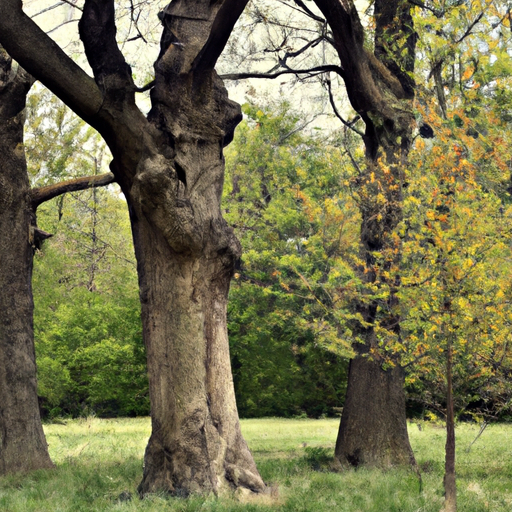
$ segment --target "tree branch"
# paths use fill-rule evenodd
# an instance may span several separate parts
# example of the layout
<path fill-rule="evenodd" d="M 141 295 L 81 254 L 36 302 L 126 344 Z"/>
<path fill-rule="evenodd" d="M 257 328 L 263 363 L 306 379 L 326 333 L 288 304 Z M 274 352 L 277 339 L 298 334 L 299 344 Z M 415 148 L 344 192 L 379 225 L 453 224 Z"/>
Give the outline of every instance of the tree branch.
<path fill-rule="evenodd" d="M 312 19 L 320 23 L 325 24 L 326 20 L 323 18 L 316 15 L 306 6 L 302 0 L 294 0 L 294 3 L 308 16 Z"/>
<path fill-rule="evenodd" d="M 213 22 L 208 39 L 194 61 L 192 67 L 195 71 L 196 75 L 200 75 L 202 72 L 213 69 L 229 38 L 234 26 L 238 20 L 246 6 L 249 0 L 225 0 L 220 7 Z"/>
<path fill-rule="evenodd" d="M 23 68 L 38 79 L 61 99 L 82 118 L 89 121 L 96 115 L 102 105 L 103 99 L 101 93 L 93 79 L 89 76 L 62 51 L 60 47 L 37 26 L 22 10 L 22 0 L 1 0 L 0 5 L 0 42 L 12 57 L 23 66 Z"/>
<path fill-rule="evenodd" d="M 273 73 L 269 72 L 265 73 L 250 72 L 244 73 L 227 74 L 219 76 L 224 80 L 239 80 L 251 78 L 255 78 L 274 79 L 286 74 L 292 74 L 296 75 L 331 72 L 335 72 L 343 77 L 343 70 L 341 67 L 334 65 L 325 65 L 303 70 L 286 69 Z"/>
<path fill-rule="evenodd" d="M 326 79 L 325 82 L 327 86 L 328 93 L 331 106 L 336 117 L 341 121 L 343 125 L 350 129 L 362 137 L 364 137 L 364 133 L 357 129 L 353 126 L 355 122 L 361 118 L 358 115 L 353 121 L 349 122 L 344 119 L 339 112 L 335 103 L 334 97 L 332 91 L 331 84 L 330 80 Z"/>
<path fill-rule="evenodd" d="M 101 175 L 82 177 L 62 182 L 44 187 L 35 188 L 30 191 L 31 204 L 34 211 L 36 211 L 39 205 L 56 197 L 65 193 L 89 189 L 104 186 L 114 182 L 116 177 L 111 173 L 106 173 Z"/>
<path fill-rule="evenodd" d="M 409 4 L 410 3 L 421 8 L 432 12 L 437 18 L 441 18 L 445 13 L 445 9 L 437 9 L 430 7 L 420 0 L 409 0 Z"/>
<path fill-rule="evenodd" d="M 472 34 L 472 31 L 475 26 L 479 23 L 482 18 L 484 14 L 484 11 L 483 11 L 479 13 L 479 14 L 467 28 L 463 35 L 453 43 L 455 44 L 459 44 L 465 39 Z"/>
<path fill-rule="evenodd" d="M 114 95 L 118 96 L 118 91 L 129 91 L 135 88 L 131 74 L 131 70 L 118 46 L 116 39 L 115 9 L 114 0 L 86 0 L 79 26 L 80 37 L 83 42 L 85 51 L 88 61 L 92 68 L 96 81 L 106 95 L 112 91 Z"/>
<path fill-rule="evenodd" d="M 41 10 L 31 16 L 33 18 L 32 19 L 44 13 L 49 11 L 60 7 L 65 3 L 74 7 L 80 10 L 82 10 L 81 8 L 75 5 L 68 0 L 60 0 L 59 2 Z"/>

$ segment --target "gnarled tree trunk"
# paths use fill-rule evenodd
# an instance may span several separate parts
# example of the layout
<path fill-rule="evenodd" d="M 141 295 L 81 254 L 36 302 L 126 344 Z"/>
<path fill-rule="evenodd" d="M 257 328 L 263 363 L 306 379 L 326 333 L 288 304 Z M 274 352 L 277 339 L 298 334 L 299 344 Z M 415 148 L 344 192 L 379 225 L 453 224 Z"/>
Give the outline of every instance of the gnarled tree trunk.
<path fill-rule="evenodd" d="M 151 94 L 152 110 L 146 119 L 135 104 L 135 86 L 128 66 L 116 43 L 115 6 L 114 0 L 86 0 L 79 28 L 88 60 L 94 73 L 94 81 L 68 57 L 22 12 L 20 0 L 4 0 L 0 5 L 0 40 L 17 60 L 103 135 L 114 157 L 111 168 L 126 197 L 129 207 L 138 266 L 144 338 L 148 355 L 152 424 L 152 434 L 146 451 L 144 473 L 140 494 L 156 491 L 184 495 L 194 492 L 219 492 L 226 488 L 263 491 L 265 486 L 241 435 L 229 362 L 226 328 L 226 300 L 234 262 L 239 256 L 239 245 L 219 213 L 224 167 L 222 148 L 231 140 L 234 128 L 241 118 L 239 107 L 228 99 L 226 91 L 214 70 L 215 63 L 248 0 L 174 0 L 160 13 L 164 27 L 160 55 L 155 65 L 155 80 Z"/>
<path fill-rule="evenodd" d="M 0 278 L 0 474 L 53 467 L 41 423 L 37 393 L 35 353 L 33 331 L 33 305 L 31 285 L 35 219 L 31 207 L 28 178 L 23 143 L 24 113 L 26 95 L 33 81 L 21 68 L 12 67 L 12 61 L 0 46 Z"/>
<path fill-rule="evenodd" d="M 231 138 L 233 129 L 241 118 L 239 107 L 228 100 L 223 84 L 213 73 L 197 79 L 175 77 L 160 60 L 155 66 L 157 79 L 153 93 L 154 107 L 149 116 L 150 121 L 157 122 L 172 142 L 173 152 L 169 158 L 163 157 L 168 147 L 163 147 L 159 154 L 142 161 L 129 195 L 135 244 L 138 261 L 145 343 L 147 348 L 152 418 L 152 433 L 145 455 L 144 477 L 139 489 L 142 494 L 162 490 L 182 495 L 197 491 L 218 493 L 227 488 L 245 487 L 253 491 L 262 491 L 264 486 L 240 431 L 230 364 L 226 322 L 227 296 L 235 262 L 240 256 L 240 246 L 233 233 L 221 216 L 220 208 L 224 171 L 222 144 Z M 182 32 L 179 38 L 187 45 L 191 36 Z"/>

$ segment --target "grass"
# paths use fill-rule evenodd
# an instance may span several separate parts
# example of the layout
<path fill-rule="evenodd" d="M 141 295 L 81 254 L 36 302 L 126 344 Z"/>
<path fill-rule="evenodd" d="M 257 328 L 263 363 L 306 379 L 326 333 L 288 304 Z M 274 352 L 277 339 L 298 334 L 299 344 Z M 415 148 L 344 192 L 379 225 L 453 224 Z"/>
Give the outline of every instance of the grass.
<path fill-rule="evenodd" d="M 339 421 L 335 419 L 311 420 L 257 419 L 241 421 L 243 432 L 252 450 L 263 478 L 275 486 L 272 496 L 241 498 L 233 496 L 179 499 L 155 495 L 140 501 L 136 494 L 136 487 L 141 477 L 143 453 L 150 431 L 148 418 L 107 420 L 89 418 L 44 426 L 52 458 L 57 465 L 56 469 L 0 478 L 0 512 L 83 512 L 101 511 L 230 512 L 234 511 L 325 512 L 439 512 L 443 501 L 442 485 L 445 435 L 441 427 L 423 422 L 421 431 L 415 423 L 410 425 L 411 442 L 423 475 L 423 487 L 420 493 L 417 477 L 411 472 L 400 470 L 382 471 L 363 469 L 335 473 L 329 470 Z M 468 452 L 467 447 L 480 431 L 477 425 L 463 424 L 457 427 L 457 443 L 458 499 L 460 512 L 510 512 L 512 508 L 512 425 L 490 425 Z"/>

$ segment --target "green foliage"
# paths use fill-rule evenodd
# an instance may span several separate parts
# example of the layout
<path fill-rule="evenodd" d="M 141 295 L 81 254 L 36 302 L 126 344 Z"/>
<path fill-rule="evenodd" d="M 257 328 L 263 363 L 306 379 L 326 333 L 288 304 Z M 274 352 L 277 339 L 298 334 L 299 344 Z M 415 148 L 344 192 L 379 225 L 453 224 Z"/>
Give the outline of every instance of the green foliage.
<path fill-rule="evenodd" d="M 335 146 L 326 148 L 327 142 L 301 133 L 301 119 L 294 115 L 288 104 L 282 103 L 264 110 L 251 104 L 243 106 L 246 117 L 227 152 L 227 183 L 224 201 L 225 214 L 241 241 L 244 253 L 231 290 L 228 317 L 234 375 L 240 413 L 245 416 L 308 414 L 314 416 L 331 412 L 342 404 L 348 358 L 353 353 L 347 330 L 341 289 L 350 285 L 355 279 L 344 258 L 354 254 L 357 215 L 347 195 L 348 172 Z"/>
<path fill-rule="evenodd" d="M 39 392 L 43 413 L 49 416 L 94 414 L 108 416 L 148 414 L 149 410 L 148 389 L 140 321 L 137 280 L 130 229 L 125 202 L 110 188 L 63 195 L 38 208 L 38 222 L 40 227 L 54 234 L 35 255 L 35 267 L 33 281 L 35 309 L 35 334 Z M 45 90 L 37 90 L 29 99 L 27 130 L 27 149 L 29 173 L 35 186 L 48 185 L 68 178 L 105 172 L 107 149 L 95 133 Z"/>
<path fill-rule="evenodd" d="M 93 412 L 99 415 L 132 415 L 147 414 L 149 410 L 145 358 L 142 342 L 136 274 L 132 255 L 121 251 L 131 249 L 124 202 L 112 198 L 110 191 L 95 194 L 103 196 L 102 213 L 97 212 L 95 232 L 97 246 L 93 251 L 87 217 L 78 217 L 75 207 L 80 207 L 82 203 L 66 200 L 59 229 L 55 237 L 46 243 L 42 251 L 36 255 L 34 279 L 36 348 L 38 364 L 39 393 L 44 407 L 51 416 L 62 414 L 80 415 Z M 115 230 L 117 239 L 112 236 Z"/>
<path fill-rule="evenodd" d="M 406 358 L 409 363 L 409 391 L 413 399 L 438 411 L 443 411 L 445 400 L 445 355 L 449 344 L 454 349 L 454 389 L 457 413 L 471 417 L 508 417 L 512 390 L 510 384 L 511 360 L 508 340 L 512 315 L 510 304 L 510 219 L 510 120 L 506 114 L 509 103 L 506 90 L 510 81 L 511 57 L 504 51 L 502 6 L 474 3 L 471 7 L 459 5 L 447 15 L 454 23 L 434 19 L 423 12 L 418 19 L 421 38 L 429 59 L 419 60 L 419 73 L 424 74 L 429 67 L 437 67 L 445 81 L 441 98 L 438 90 L 435 97 L 426 90 L 420 89 L 418 111 L 434 130 L 435 138 L 426 143 L 419 139 L 411 156 L 405 205 L 405 220 L 400 229 L 404 242 L 404 264 L 401 295 L 403 310 Z"/>

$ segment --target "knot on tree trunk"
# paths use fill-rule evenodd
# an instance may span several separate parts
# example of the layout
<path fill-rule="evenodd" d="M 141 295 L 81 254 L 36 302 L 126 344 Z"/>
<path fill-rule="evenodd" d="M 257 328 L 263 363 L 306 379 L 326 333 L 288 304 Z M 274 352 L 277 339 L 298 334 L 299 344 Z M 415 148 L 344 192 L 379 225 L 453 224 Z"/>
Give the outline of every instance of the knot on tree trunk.
<path fill-rule="evenodd" d="M 187 187 L 186 176 L 180 166 L 160 155 L 155 155 L 143 159 L 139 164 L 131 191 L 131 195 L 140 208 L 140 213 L 146 217 L 160 230 L 170 247 L 177 253 L 200 253 L 204 245 L 204 228 L 200 213 L 196 211 L 187 193 Z"/>

